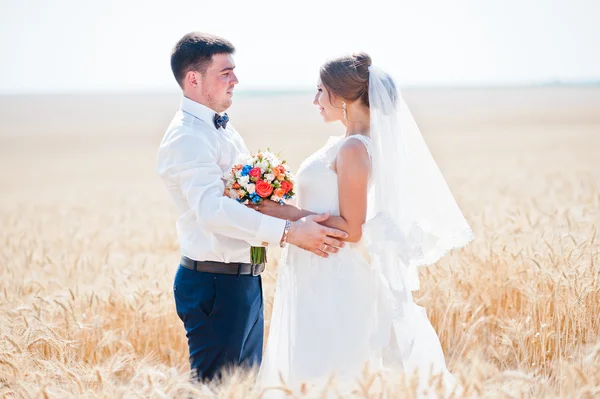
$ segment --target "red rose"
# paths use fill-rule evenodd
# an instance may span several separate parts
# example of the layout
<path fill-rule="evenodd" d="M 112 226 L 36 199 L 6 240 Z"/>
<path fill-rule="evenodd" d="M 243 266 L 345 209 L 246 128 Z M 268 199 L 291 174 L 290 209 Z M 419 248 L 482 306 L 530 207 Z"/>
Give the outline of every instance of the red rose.
<path fill-rule="evenodd" d="M 293 189 L 293 183 L 287 180 L 285 180 L 281 182 L 281 188 L 284 189 L 284 190 L 286 194 Z"/>
<path fill-rule="evenodd" d="M 260 197 L 265 198 L 269 197 L 272 194 L 273 190 L 273 186 L 266 181 L 262 180 L 259 180 L 255 185 L 255 191 Z"/>
<path fill-rule="evenodd" d="M 249 176 L 255 180 L 260 179 L 262 172 L 260 168 L 256 167 L 255 167 L 248 172 Z"/>

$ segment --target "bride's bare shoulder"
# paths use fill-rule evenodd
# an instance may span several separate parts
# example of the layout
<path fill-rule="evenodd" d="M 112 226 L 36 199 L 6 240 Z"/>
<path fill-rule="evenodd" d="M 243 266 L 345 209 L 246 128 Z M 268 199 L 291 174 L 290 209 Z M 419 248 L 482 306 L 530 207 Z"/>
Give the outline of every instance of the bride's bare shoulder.
<path fill-rule="evenodd" d="M 345 138 L 340 144 L 338 156 L 343 152 L 347 156 L 351 156 L 358 157 L 366 155 L 370 158 L 370 138 L 363 135 L 356 134 Z"/>
<path fill-rule="evenodd" d="M 354 168 L 368 169 L 370 166 L 370 154 L 366 142 L 361 139 L 349 139 L 354 136 L 350 136 L 342 142 L 337 155 L 335 164 L 337 169 L 341 168 L 339 167 L 356 169 Z"/>

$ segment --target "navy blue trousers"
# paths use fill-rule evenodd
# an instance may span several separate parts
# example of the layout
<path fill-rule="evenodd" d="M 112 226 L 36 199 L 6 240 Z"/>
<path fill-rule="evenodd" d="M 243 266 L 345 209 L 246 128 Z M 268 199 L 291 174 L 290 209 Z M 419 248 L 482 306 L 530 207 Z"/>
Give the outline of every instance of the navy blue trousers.
<path fill-rule="evenodd" d="M 192 375 L 200 381 L 219 378 L 221 373 L 237 366 L 248 367 L 259 366 L 262 359 L 263 336 L 264 326 L 262 283 L 260 276 L 216 274 L 195 271 L 179 266 L 174 280 L 174 294 L 178 316 L 183 321 L 187 334 Z"/>

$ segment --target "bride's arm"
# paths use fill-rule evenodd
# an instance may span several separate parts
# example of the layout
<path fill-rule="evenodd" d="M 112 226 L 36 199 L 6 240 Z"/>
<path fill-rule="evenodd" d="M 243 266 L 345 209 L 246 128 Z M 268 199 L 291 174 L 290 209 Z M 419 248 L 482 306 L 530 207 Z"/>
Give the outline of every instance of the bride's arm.
<path fill-rule="evenodd" d="M 320 224 L 344 231 L 349 234 L 345 241 L 352 242 L 359 242 L 362 236 L 362 227 L 366 219 L 368 182 L 370 170 L 370 158 L 364 145 L 359 140 L 348 140 L 339 151 L 335 165 L 338 178 L 338 192 L 340 211 L 340 216 L 332 216 Z M 260 212 L 279 218 L 295 221 L 316 213 L 287 204 L 282 206 L 272 201 L 264 201 L 259 207 Z"/>

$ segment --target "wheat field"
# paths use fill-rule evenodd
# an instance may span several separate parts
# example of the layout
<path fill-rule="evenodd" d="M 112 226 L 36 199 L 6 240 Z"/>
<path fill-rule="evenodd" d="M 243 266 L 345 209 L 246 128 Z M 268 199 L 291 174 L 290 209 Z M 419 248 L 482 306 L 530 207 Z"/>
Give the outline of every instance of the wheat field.
<path fill-rule="evenodd" d="M 178 260 L 174 212 L 166 192 L 154 172 L 154 158 L 162 133 L 178 104 L 178 95 L 0 97 L 0 398 L 115 398 L 260 397 L 263 393 L 254 388 L 251 374 L 238 372 L 217 386 L 190 385 L 185 332 L 175 312 L 172 283 Z M 476 236 L 475 242 L 421 271 L 422 289 L 414 294 L 418 303 L 424 306 L 440 338 L 449 367 L 465 388 L 465 396 L 489 398 L 600 398 L 600 232 L 600 88 L 517 88 L 480 90 L 416 90 L 405 93 L 433 153 Z M 311 104 L 311 94 L 236 97 L 230 116 L 251 149 L 270 147 L 282 151 L 293 169 L 331 135 L 342 134 L 341 126 L 323 125 Z M 366 372 L 355 385 L 355 398 L 412 397 L 411 380 L 405 376 Z M 277 253 L 274 249 L 264 279 L 266 328 L 269 321 L 277 270 Z M 333 380 L 326 386 L 289 392 L 290 397 L 337 397 L 339 388 Z"/>

